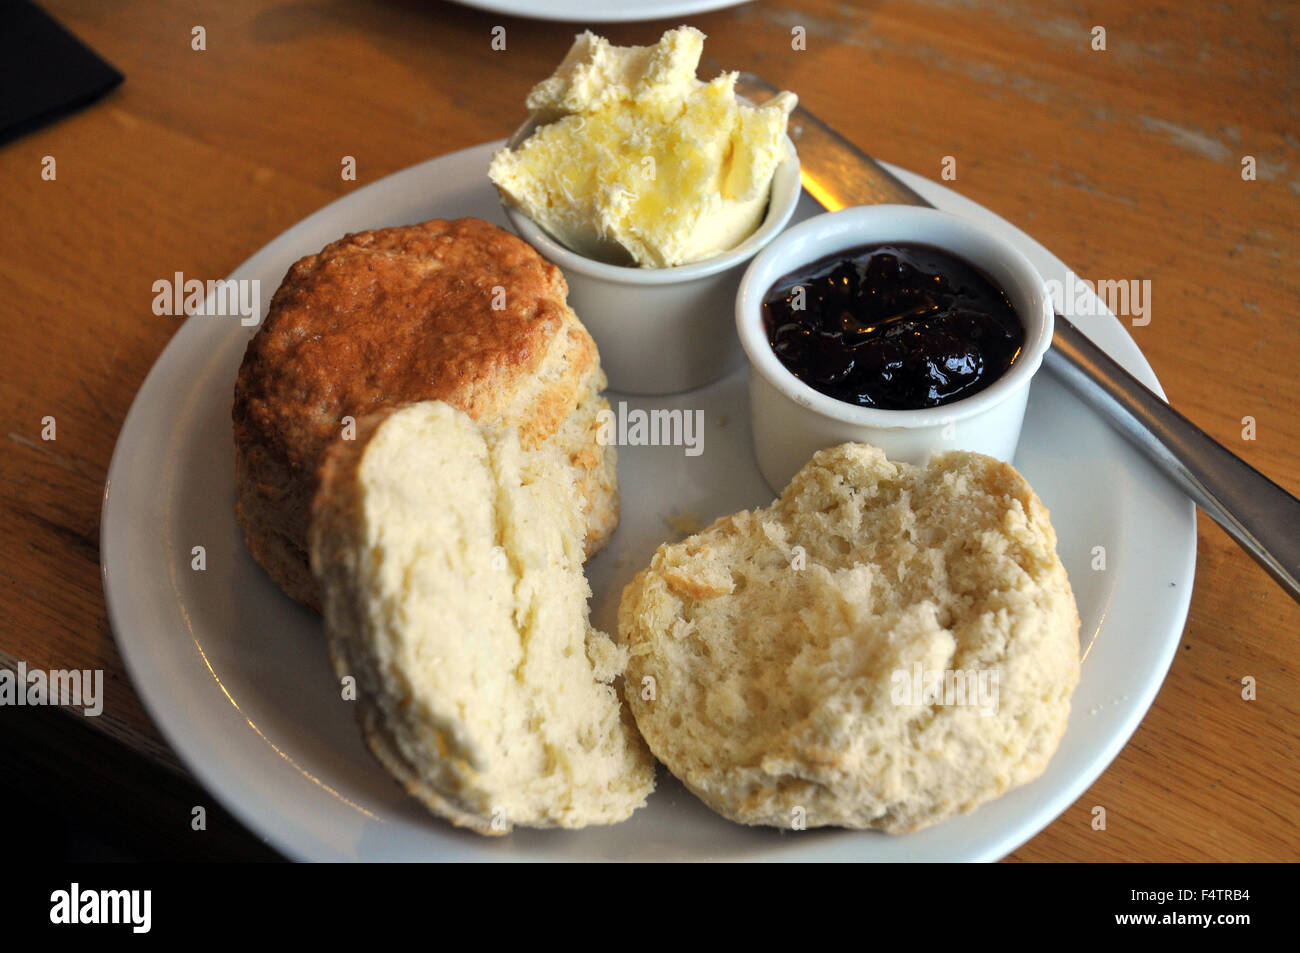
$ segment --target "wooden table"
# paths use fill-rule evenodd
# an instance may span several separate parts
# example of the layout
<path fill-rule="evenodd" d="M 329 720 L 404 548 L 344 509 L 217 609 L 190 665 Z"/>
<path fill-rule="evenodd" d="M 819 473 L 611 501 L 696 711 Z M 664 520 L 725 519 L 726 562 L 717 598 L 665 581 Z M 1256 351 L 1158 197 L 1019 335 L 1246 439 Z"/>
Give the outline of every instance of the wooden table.
<path fill-rule="evenodd" d="M 98 105 L 0 148 L 0 293 L 6 342 L 0 354 L 0 405 L 9 407 L 0 457 L 1 662 L 40 668 L 104 668 L 108 687 L 104 715 L 84 721 L 113 740 L 92 756 L 86 741 L 58 742 L 65 726 L 44 724 L 10 745 L 30 768 L 78 757 L 112 779 L 117 758 L 178 766 L 130 688 L 106 620 L 98 562 L 100 504 L 110 453 L 135 391 L 179 323 L 151 313 L 152 282 L 176 273 L 218 278 L 293 223 L 338 196 L 429 157 L 504 136 L 515 127 L 528 86 L 551 70 L 580 26 L 513 19 L 430 0 L 219 3 L 200 15 L 169 5 L 123 5 L 51 0 L 46 8 L 125 73 L 126 83 Z M 956 158 L 956 189 L 1031 232 L 1082 275 L 1152 280 L 1152 322 L 1131 331 L 1178 409 L 1293 493 L 1300 491 L 1300 319 L 1295 318 L 1300 240 L 1299 6 L 1262 2 L 1131 4 L 1123 1 L 1009 0 L 758 3 L 693 18 L 717 61 L 765 74 L 876 156 L 938 179 L 944 156 Z M 1093 787 L 1048 828 L 1012 855 L 1015 860 L 1294 859 L 1300 856 L 1299 608 L 1207 518 L 1199 518 L 1197 579 L 1183 644 L 1157 700 L 1131 742 Z M 614 42 L 651 42 L 674 21 L 604 27 Z M 356 157 L 356 181 L 340 178 L 341 157 Z M 57 441 L 40 439 L 44 416 L 57 418 Z M 1093 805 L 1107 808 L 1107 830 L 1092 830 Z M 56 156 L 57 180 L 41 180 L 41 161 Z M 1243 701 L 1241 679 L 1255 677 L 1258 699 Z M 206 29 L 206 51 L 190 48 L 194 26 Z M 492 50 L 492 29 L 505 26 L 506 51 Z M 1092 50 L 1095 25 L 1106 28 L 1106 50 Z M 0 734 L 15 723 L 14 711 L 0 709 Z M 1255 439 L 1242 439 L 1245 416 L 1255 418 Z M 1246 155 L 1255 158 L 1255 180 L 1242 177 Z M 92 770 L 74 762 L 72 784 Z M 802 26 L 807 50 L 790 48 Z M 139 782 L 147 811 L 152 784 Z"/>

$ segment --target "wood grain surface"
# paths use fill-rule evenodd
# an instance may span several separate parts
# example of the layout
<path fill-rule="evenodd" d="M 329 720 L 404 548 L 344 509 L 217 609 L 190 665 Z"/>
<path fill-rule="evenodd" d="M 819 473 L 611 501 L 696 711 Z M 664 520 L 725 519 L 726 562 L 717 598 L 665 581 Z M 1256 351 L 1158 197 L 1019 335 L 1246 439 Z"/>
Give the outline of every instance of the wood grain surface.
<path fill-rule="evenodd" d="M 0 406 L 7 407 L 0 453 L 0 664 L 106 670 L 107 702 L 94 727 L 158 762 L 179 766 L 129 686 L 106 619 L 98 561 L 102 486 L 117 435 L 137 388 L 179 324 L 151 313 L 152 283 L 175 273 L 220 278 L 278 234 L 332 199 L 423 159 L 508 135 L 519 121 L 527 88 L 552 69 L 581 25 L 515 19 L 431 0 L 235 0 L 196 14 L 188 5 L 52 1 L 42 5 L 126 74 L 126 83 L 100 103 L 0 148 Z M 1294 494 L 1300 490 L 1300 317 L 1300 138 L 1300 6 L 1260 1 L 1132 4 L 1121 0 L 915 0 L 760 2 L 689 19 L 709 35 L 708 55 L 796 91 L 806 105 L 875 156 L 937 179 L 945 156 L 956 159 L 956 189 L 1030 232 L 1084 277 L 1151 279 L 1151 323 L 1131 330 L 1177 409 Z M 1197 577 L 1182 648 L 1152 709 L 1122 753 L 1083 797 L 1011 857 L 1017 860 L 1300 859 L 1299 608 L 1207 518 L 1199 517 Z M 597 28 L 616 42 L 652 42 L 673 20 Z M 342 156 L 357 157 L 357 181 L 340 179 Z M 57 180 L 41 180 L 42 157 L 56 157 Z M 506 27 L 507 50 L 491 49 L 493 26 Z M 57 440 L 41 439 L 43 417 L 57 419 Z M 1257 700 L 1242 700 L 1242 677 L 1256 679 Z M 206 51 L 191 49 L 193 26 L 205 27 Z M 1106 831 L 1091 828 L 1095 805 L 1107 808 Z M 1092 50 L 1093 27 L 1106 28 L 1106 50 Z M 1255 157 L 1256 179 L 1242 178 L 1244 156 Z M 1242 439 L 1245 416 L 1255 418 L 1255 439 Z M 806 33 L 806 50 L 791 49 L 796 28 Z"/>

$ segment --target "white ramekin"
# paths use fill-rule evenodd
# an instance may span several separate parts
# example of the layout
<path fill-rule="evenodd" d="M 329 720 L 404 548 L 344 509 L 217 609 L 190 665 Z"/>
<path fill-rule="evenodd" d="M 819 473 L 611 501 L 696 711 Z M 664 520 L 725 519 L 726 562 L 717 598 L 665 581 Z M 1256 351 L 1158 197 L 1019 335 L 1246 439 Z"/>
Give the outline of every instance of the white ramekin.
<path fill-rule="evenodd" d="M 758 465 L 768 484 L 778 493 L 817 450 L 847 442 L 866 442 L 882 448 L 891 459 L 921 464 L 935 451 L 957 449 L 976 451 L 1010 462 L 1017 446 L 1029 392 L 1029 384 L 1052 340 L 1053 312 L 1041 278 L 1029 260 L 1014 247 L 961 218 L 937 210 L 910 206 L 877 205 L 850 208 L 814 217 L 784 232 L 753 260 L 742 279 L 734 310 L 739 337 L 750 362 L 750 411 Z M 858 246 L 896 242 L 931 245 L 952 253 L 977 267 L 1005 292 L 1025 327 L 1026 339 L 1020 355 L 998 380 L 974 395 L 931 409 L 887 410 L 860 407 L 823 394 L 798 379 L 782 365 L 769 344 L 760 304 L 776 280 L 822 257 Z"/>
<path fill-rule="evenodd" d="M 586 258 L 563 246 L 516 207 L 503 199 L 503 208 L 514 230 L 564 273 L 569 287 L 569 303 L 595 340 L 611 389 L 632 394 L 670 394 L 705 386 L 742 364 L 743 355 L 733 329 L 734 300 L 746 263 L 787 225 L 801 194 L 800 169 L 794 146 L 786 137 L 790 157 L 776 169 L 766 216 L 758 229 L 736 248 L 697 263 L 669 268 L 621 267 Z M 507 147 L 514 148 L 531 134 L 536 125 L 530 120 L 508 140 Z"/>

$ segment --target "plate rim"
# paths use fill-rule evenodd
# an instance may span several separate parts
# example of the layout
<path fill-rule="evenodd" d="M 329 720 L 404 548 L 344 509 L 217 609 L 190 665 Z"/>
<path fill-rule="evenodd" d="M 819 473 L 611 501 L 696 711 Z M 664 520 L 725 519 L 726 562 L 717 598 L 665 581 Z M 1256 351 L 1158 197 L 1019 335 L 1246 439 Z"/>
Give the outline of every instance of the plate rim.
<path fill-rule="evenodd" d="M 584 7 L 576 0 L 571 4 L 562 1 L 554 10 L 525 9 L 529 4 L 507 0 L 452 0 L 457 4 L 482 11 L 551 22 L 594 23 L 621 23 L 644 22 L 712 12 L 750 3 L 754 0 L 661 0 L 648 10 L 635 8 L 624 10 L 605 11 L 598 7 Z"/>

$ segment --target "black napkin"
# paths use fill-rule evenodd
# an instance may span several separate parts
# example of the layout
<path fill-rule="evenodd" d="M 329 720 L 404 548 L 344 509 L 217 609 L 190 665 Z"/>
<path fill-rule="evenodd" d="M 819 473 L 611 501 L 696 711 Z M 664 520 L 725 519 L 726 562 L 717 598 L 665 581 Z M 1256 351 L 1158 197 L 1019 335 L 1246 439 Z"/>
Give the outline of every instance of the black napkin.
<path fill-rule="evenodd" d="M 48 123 L 98 98 L 121 83 L 124 76 L 44 12 L 26 0 L 0 0 L 0 144 Z"/>

